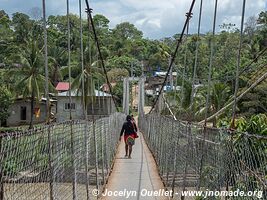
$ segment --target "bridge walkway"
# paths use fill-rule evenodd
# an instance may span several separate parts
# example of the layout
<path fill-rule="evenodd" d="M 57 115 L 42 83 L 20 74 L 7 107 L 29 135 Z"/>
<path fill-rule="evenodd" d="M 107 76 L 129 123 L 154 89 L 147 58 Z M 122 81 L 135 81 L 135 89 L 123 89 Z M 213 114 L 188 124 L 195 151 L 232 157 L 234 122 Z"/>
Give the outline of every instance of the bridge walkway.
<path fill-rule="evenodd" d="M 103 195 L 108 191 L 112 196 L 102 196 L 101 200 L 115 200 L 126 199 L 134 200 L 138 199 L 153 200 L 164 200 L 168 199 L 162 193 L 164 190 L 164 186 L 158 173 L 158 170 L 154 159 L 150 151 L 147 146 L 141 133 L 139 133 L 139 138 L 136 139 L 136 143 L 133 147 L 132 159 L 124 158 L 125 153 L 124 146 L 124 141 L 120 142 L 115 160 L 115 164 L 105 189 Z M 117 191 L 121 192 L 122 196 L 114 196 L 116 195 L 111 193 Z M 155 193 L 151 196 L 151 191 Z M 158 196 L 157 192 L 161 193 Z M 129 198 L 126 198 L 128 194 Z"/>

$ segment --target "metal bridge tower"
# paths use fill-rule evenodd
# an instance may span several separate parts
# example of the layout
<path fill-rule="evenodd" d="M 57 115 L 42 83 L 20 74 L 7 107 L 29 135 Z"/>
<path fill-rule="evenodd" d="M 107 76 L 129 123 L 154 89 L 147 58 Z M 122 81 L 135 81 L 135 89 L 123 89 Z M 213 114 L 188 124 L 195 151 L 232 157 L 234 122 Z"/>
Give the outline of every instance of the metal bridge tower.
<path fill-rule="evenodd" d="M 129 113 L 129 99 L 130 101 L 129 94 L 130 94 L 129 91 L 130 91 L 129 84 L 130 81 L 138 81 L 138 111 L 139 115 L 143 115 L 144 113 L 145 95 L 145 91 L 144 87 L 145 83 L 145 77 L 143 76 L 141 77 L 130 77 L 124 78 L 123 85 L 123 111 L 127 116 Z"/>

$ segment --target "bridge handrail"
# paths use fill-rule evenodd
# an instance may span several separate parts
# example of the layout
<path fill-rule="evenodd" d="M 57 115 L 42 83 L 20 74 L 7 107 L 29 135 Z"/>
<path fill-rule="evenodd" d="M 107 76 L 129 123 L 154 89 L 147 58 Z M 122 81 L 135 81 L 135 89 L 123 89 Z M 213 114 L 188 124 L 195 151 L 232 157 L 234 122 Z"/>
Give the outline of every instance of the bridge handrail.
<path fill-rule="evenodd" d="M 114 157 L 119 139 L 119 132 L 125 119 L 125 115 L 121 113 L 115 113 L 110 116 L 92 121 L 76 120 L 50 124 L 30 130 L 19 131 L 10 133 L 4 133 L 0 138 L 0 197 L 3 199 L 27 199 L 29 194 L 32 198 L 41 199 L 69 199 L 75 197 L 78 199 L 85 199 L 94 197 L 90 191 L 95 188 L 101 190 L 111 170 Z"/>
<path fill-rule="evenodd" d="M 215 191 L 234 190 L 239 189 L 245 192 L 252 191 L 266 191 L 267 187 L 266 177 L 267 173 L 266 169 L 267 163 L 267 140 L 266 136 L 260 136 L 255 134 L 243 133 L 235 133 L 227 129 L 220 129 L 204 127 L 198 124 L 187 123 L 175 120 L 171 117 L 162 116 L 158 114 L 149 114 L 144 116 L 140 116 L 139 123 L 140 129 L 143 133 L 148 145 L 152 152 L 155 158 L 159 168 L 161 176 L 168 188 L 179 192 L 193 189 Z"/>

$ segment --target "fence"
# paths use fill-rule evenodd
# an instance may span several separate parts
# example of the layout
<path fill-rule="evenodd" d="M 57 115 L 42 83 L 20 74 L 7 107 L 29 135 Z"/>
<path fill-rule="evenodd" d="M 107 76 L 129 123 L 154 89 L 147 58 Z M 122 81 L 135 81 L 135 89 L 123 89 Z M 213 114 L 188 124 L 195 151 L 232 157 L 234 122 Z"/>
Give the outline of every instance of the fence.
<path fill-rule="evenodd" d="M 59 124 L 51 124 L 37 129 L 21 132 L 2 134 L 0 138 L 0 148 L 1 152 L 0 159 L 1 163 L 0 174 L 0 199 L 25 200 L 38 199 L 93 199 L 97 197 L 92 196 L 92 190 L 97 189 L 101 190 L 111 169 L 112 162 L 115 154 L 117 142 L 119 138 L 119 131 L 125 118 L 123 114 L 115 113 L 112 116 L 100 119 L 93 122 L 87 121 L 71 121 Z"/>
<path fill-rule="evenodd" d="M 172 198 L 183 199 L 181 195 L 182 191 L 234 191 L 238 190 L 243 191 L 251 196 L 229 197 L 225 199 L 236 199 L 249 200 L 262 198 L 267 200 L 267 138 L 246 134 L 231 134 L 225 130 L 207 128 L 197 125 L 181 122 L 165 117 L 151 114 L 139 119 L 139 126 L 144 134 L 149 147 L 153 153 L 159 168 L 160 174 L 167 188 L 172 189 L 177 195 Z M 224 199 L 222 198 L 213 196 L 205 199 Z M 255 191 L 255 195 L 250 194 Z"/>

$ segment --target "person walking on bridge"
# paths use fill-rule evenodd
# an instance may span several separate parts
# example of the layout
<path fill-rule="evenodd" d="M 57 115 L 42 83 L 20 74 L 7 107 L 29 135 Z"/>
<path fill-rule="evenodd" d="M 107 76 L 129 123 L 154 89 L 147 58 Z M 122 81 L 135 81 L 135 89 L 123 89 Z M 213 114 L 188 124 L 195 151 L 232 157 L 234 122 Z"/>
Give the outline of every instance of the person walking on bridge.
<path fill-rule="evenodd" d="M 125 155 L 126 158 L 131 158 L 132 148 L 133 144 L 134 146 L 136 135 L 136 129 L 132 121 L 132 118 L 129 114 L 126 118 L 126 123 L 125 121 L 122 127 L 120 135 L 120 139 L 119 139 L 121 142 L 121 138 L 124 133 L 125 150 L 126 154 Z"/>

